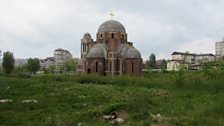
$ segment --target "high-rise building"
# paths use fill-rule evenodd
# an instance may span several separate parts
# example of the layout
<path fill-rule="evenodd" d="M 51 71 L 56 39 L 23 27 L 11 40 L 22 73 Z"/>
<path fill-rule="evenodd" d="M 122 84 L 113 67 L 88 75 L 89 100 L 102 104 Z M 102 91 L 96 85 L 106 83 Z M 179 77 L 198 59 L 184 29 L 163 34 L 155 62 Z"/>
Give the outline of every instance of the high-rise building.
<path fill-rule="evenodd" d="M 215 46 L 216 56 L 217 60 L 218 59 L 224 56 L 224 40 L 219 42 L 216 42 Z"/>
<path fill-rule="evenodd" d="M 63 63 L 67 61 L 72 60 L 72 55 L 69 51 L 59 48 L 60 49 L 56 49 L 54 52 L 54 58 L 55 62 L 54 63 L 55 67 L 55 71 L 58 72 L 60 72 L 60 68 L 63 64 Z"/>

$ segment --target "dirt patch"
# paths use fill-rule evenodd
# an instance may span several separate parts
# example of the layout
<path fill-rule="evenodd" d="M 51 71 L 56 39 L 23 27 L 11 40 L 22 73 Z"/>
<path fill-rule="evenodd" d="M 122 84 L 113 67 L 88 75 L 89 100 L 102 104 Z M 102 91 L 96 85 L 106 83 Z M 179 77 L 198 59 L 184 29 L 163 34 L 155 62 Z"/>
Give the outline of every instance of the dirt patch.
<path fill-rule="evenodd" d="M 127 112 L 123 110 L 118 110 L 120 111 L 116 111 L 112 112 L 108 115 L 104 115 L 99 118 L 106 121 L 109 121 L 111 123 L 122 123 L 128 119 L 128 113 Z"/>
<path fill-rule="evenodd" d="M 2 99 L 1 98 L 0 103 L 3 103 L 12 102 L 12 99 Z"/>
<path fill-rule="evenodd" d="M 37 103 L 39 101 L 37 100 L 23 100 L 22 103 Z"/>
<path fill-rule="evenodd" d="M 118 113 L 117 116 L 119 118 L 123 118 L 121 119 L 127 120 L 128 118 L 128 113 L 126 111 L 122 110 L 121 110 L 116 113 Z"/>

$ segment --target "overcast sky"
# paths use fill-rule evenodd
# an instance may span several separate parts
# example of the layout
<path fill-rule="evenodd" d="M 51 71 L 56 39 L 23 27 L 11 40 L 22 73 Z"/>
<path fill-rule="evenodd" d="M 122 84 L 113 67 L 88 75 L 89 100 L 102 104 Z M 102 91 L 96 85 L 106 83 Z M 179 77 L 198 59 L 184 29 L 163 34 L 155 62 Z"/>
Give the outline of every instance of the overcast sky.
<path fill-rule="evenodd" d="M 141 53 L 143 58 L 146 59 L 151 53 L 155 53 L 158 59 L 164 58 L 169 59 L 173 51 L 188 51 L 192 53 L 215 53 L 215 41 L 221 41 L 224 36 L 224 0 L 137 0 L 54 0 L 0 0 L 0 50 L 13 52 L 16 58 L 27 58 L 32 57 L 43 58 L 53 56 L 53 51 L 58 48 L 62 48 L 71 52 L 74 57 L 80 57 L 80 40 L 83 36 L 84 33 L 89 32 L 95 40 L 96 33 L 100 24 L 109 19 L 108 13 L 112 10 L 115 15 L 114 19 L 122 23 L 125 27 L 128 34 L 128 38 Z"/>

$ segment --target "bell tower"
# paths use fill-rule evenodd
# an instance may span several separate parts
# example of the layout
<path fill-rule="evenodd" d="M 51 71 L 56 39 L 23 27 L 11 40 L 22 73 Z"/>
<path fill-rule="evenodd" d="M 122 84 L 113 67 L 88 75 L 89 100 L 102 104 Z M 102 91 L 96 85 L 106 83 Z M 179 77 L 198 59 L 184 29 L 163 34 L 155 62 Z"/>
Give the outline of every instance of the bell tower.
<path fill-rule="evenodd" d="M 85 33 L 82 39 L 81 40 L 81 59 L 83 63 L 84 70 L 86 71 L 87 61 L 87 55 L 89 51 L 94 44 L 93 39 L 92 39 L 90 34 L 89 33 Z"/>

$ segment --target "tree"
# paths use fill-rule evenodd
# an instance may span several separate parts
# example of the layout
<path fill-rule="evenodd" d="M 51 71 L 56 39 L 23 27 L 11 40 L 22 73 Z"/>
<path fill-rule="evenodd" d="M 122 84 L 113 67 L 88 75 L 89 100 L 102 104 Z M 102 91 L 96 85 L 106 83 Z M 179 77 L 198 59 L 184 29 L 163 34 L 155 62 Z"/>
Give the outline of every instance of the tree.
<path fill-rule="evenodd" d="M 76 65 L 77 63 L 73 60 L 69 60 L 65 62 L 64 62 L 61 67 L 61 69 L 60 67 L 61 71 L 68 72 L 74 71 L 74 73 L 76 69 Z"/>
<path fill-rule="evenodd" d="M 149 65 L 149 69 L 155 69 L 156 67 L 156 58 L 155 54 L 152 53 L 149 58 L 148 65 Z"/>
<path fill-rule="evenodd" d="M 23 66 L 19 66 L 15 67 L 13 72 L 16 73 L 23 73 L 28 72 L 26 70 L 26 66 L 24 64 Z"/>
<path fill-rule="evenodd" d="M 163 72 L 166 71 L 167 67 L 167 63 L 165 59 L 163 59 L 160 66 L 160 70 L 161 68 Z"/>
<path fill-rule="evenodd" d="M 203 64 L 203 68 L 204 74 L 205 76 L 212 79 L 223 78 L 224 76 L 224 60 L 221 60 L 214 62 L 215 61 L 211 62 L 207 62 Z"/>
<path fill-rule="evenodd" d="M 75 71 L 76 67 L 76 63 L 77 64 L 74 60 L 71 60 L 64 62 L 62 66 L 62 70 L 65 72 Z"/>
<path fill-rule="evenodd" d="M 186 77 L 185 72 L 186 74 L 186 70 L 184 65 L 181 65 L 179 70 L 174 74 L 175 83 L 177 87 L 182 87 L 185 81 Z"/>
<path fill-rule="evenodd" d="M 40 68 L 41 67 L 40 64 L 39 59 L 35 58 L 34 59 L 30 58 L 28 59 L 27 70 L 31 73 L 36 74 L 36 73 Z"/>
<path fill-rule="evenodd" d="M 49 73 L 54 74 L 55 67 L 52 65 L 48 67 L 48 69 Z"/>
<path fill-rule="evenodd" d="M 44 74 L 47 74 L 45 75 L 50 74 L 54 74 L 55 67 L 52 65 L 50 66 L 46 69 L 44 69 Z"/>
<path fill-rule="evenodd" d="M 15 60 L 12 52 L 7 51 L 7 53 L 6 51 L 3 55 L 3 63 L 2 63 L 4 71 L 6 74 L 9 74 L 13 71 L 14 67 Z"/>

